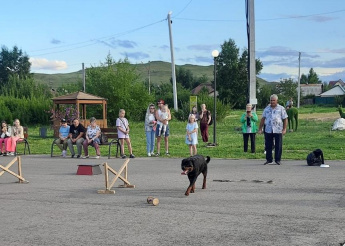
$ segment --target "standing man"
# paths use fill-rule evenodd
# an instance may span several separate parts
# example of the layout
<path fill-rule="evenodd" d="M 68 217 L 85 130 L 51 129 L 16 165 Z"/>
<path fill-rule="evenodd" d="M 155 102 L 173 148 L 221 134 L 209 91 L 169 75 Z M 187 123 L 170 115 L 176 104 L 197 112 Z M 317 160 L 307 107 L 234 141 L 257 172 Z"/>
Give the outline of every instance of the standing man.
<path fill-rule="evenodd" d="M 278 104 L 278 96 L 274 93 L 270 98 L 270 105 L 265 108 L 263 112 L 262 118 L 260 122 L 259 131 L 260 135 L 265 124 L 265 134 L 266 156 L 266 161 L 264 165 L 273 163 L 272 150 L 273 144 L 275 140 L 275 162 L 277 165 L 281 165 L 282 145 L 283 136 L 286 132 L 287 122 L 287 115 L 286 111 L 284 107 Z"/>
<path fill-rule="evenodd" d="M 84 139 L 85 129 L 83 125 L 81 124 L 77 118 L 73 120 L 73 124 L 70 128 L 69 134 L 69 138 L 67 142 L 71 153 L 71 158 L 74 158 L 75 154 L 73 144 L 76 144 L 77 146 L 77 151 L 78 153 L 77 158 L 80 158 L 81 156 Z"/>

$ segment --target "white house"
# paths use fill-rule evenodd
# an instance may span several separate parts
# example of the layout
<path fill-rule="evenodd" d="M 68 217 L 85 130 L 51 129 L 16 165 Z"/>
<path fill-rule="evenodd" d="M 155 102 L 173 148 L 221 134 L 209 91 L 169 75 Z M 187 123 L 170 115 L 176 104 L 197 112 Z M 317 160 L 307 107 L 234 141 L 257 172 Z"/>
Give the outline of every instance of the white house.
<path fill-rule="evenodd" d="M 317 96 L 321 94 L 322 93 L 323 85 L 324 84 L 302 84 L 300 85 L 301 91 L 301 95 L 304 96 L 309 95 L 313 95 Z"/>
<path fill-rule="evenodd" d="M 341 85 L 337 85 L 335 86 L 329 90 L 325 92 L 320 94 L 320 97 L 332 97 L 345 95 L 345 90 Z"/>

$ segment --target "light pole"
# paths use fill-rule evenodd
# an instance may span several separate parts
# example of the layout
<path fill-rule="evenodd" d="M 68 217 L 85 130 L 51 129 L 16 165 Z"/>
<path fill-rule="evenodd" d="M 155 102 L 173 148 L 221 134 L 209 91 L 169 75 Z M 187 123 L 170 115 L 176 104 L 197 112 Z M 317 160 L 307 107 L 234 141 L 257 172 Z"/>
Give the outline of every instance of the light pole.
<path fill-rule="evenodd" d="M 218 50 L 213 50 L 212 53 L 212 55 L 214 59 L 214 106 L 213 123 L 214 124 L 213 131 L 213 146 L 216 146 L 216 96 L 217 98 L 216 89 L 216 64 L 217 66 L 216 60 L 219 54 Z"/>

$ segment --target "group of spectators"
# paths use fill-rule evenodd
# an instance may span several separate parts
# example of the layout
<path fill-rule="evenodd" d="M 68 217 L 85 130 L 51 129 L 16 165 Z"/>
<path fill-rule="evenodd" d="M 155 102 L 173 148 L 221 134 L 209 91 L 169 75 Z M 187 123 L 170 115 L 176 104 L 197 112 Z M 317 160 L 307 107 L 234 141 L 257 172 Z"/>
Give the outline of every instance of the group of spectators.
<path fill-rule="evenodd" d="M 274 147 L 274 160 L 277 165 L 281 164 L 283 136 L 286 132 L 287 122 L 287 114 L 285 108 L 278 104 L 278 96 L 274 94 L 270 98 L 270 104 L 264 109 L 259 126 L 257 128 L 258 117 L 251 104 L 246 104 L 246 112 L 242 114 L 241 118 L 244 147 L 244 152 L 248 152 L 248 142 L 250 137 L 251 143 L 251 152 L 255 154 L 255 141 L 256 133 L 265 133 L 265 144 L 266 162 L 263 164 L 273 164 L 273 159 L 272 152 Z M 90 125 L 85 128 L 79 121 L 79 119 L 74 119 L 71 126 L 68 125 L 66 119 L 62 119 L 59 131 L 59 138 L 55 140 L 55 144 L 61 149 L 63 157 L 66 157 L 68 146 L 72 158 L 76 157 L 73 145 L 77 145 L 77 158 L 82 157 L 82 150 L 84 150 L 84 154 L 83 158 L 89 158 L 88 146 L 93 146 L 96 151 L 96 158 L 100 158 L 100 142 L 101 130 L 98 125 L 95 117 L 90 117 Z M 169 123 L 171 116 L 170 110 L 163 100 L 158 100 L 156 109 L 155 104 L 150 104 L 147 108 L 145 119 L 145 127 L 147 156 L 161 156 L 161 141 L 163 136 L 165 147 L 165 155 L 169 155 L 169 136 L 170 134 Z M 208 143 L 208 129 L 211 119 L 211 112 L 206 109 L 206 105 L 202 103 L 200 113 L 195 105 L 189 115 L 186 130 L 185 143 L 189 146 L 190 156 L 197 155 L 198 133 L 199 126 L 199 121 L 202 139 L 204 143 Z M 15 155 L 17 141 L 24 138 L 24 132 L 19 120 L 16 119 L 10 128 L 4 120 L 1 124 L 0 147 L 0 155 Z M 125 117 L 125 109 L 119 109 L 119 116 L 116 121 L 116 125 L 118 133 L 118 137 L 121 147 L 121 157 L 126 158 L 124 147 L 124 141 L 127 144 L 130 158 L 135 158 L 133 152 L 129 135 L 130 130 L 128 121 Z M 286 104 L 287 109 L 293 106 L 292 97 Z M 155 144 L 155 139 L 157 139 L 157 153 L 154 152 Z"/>
<path fill-rule="evenodd" d="M 90 125 L 86 128 L 80 123 L 79 119 L 74 119 L 71 126 L 68 125 L 66 119 L 61 119 L 61 125 L 59 131 L 59 138 L 55 140 L 55 144 L 59 147 L 62 152 L 62 156 L 66 158 L 67 148 L 68 147 L 71 154 L 71 158 L 75 158 L 75 152 L 73 144 L 77 146 L 77 158 L 85 158 L 89 158 L 89 154 L 88 147 L 91 146 L 95 148 L 96 154 L 96 159 L 100 158 L 100 142 L 101 130 L 99 126 L 97 125 L 97 121 L 95 117 L 90 117 Z M 118 137 L 120 142 L 121 148 L 121 157 L 126 159 L 126 155 L 124 153 L 124 143 L 126 140 L 130 154 L 129 158 L 135 158 L 132 152 L 132 148 L 129 136 L 129 126 L 128 121 L 125 117 L 125 110 L 120 109 L 119 116 L 116 121 L 116 124 L 118 132 Z M 82 157 L 82 150 L 84 150 L 84 156 Z"/>
<path fill-rule="evenodd" d="M 157 103 L 157 110 L 154 104 L 149 104 L 146 114 L 145 119 L 145 128 L 147 147 L 147 156 L 161 156 L 161 140 L 164 136 L 165 150 L 165 154 L 169 156 L 169 139 L 170 131 L 168 122 L 171 120 L 171 114 L 169 108 L 165 104 L 164 100 L 159 100 Z M 198 135 L 198 130 L 199 128 L 198 123 L 200 120 L 201 137 L 202 135 L 203 142 L 208 143 L 208 127 L 211 120 L 211 113 L 206 109 L 206 105 L 202 103 L 200 112 L 197 111 L 197 106 L 193 107 L 189 115 L 186 130 L 185 142 L 189 147 L 190 155 L 192 156 L 197 154 Z M 154 153 L 155 140 L 157 137 L 157 151 L 158 152 Z"/>
<path fill-rule="evenodd" d="M 19 119 L 15 119 L 14 123 L 13 121 L 13 126 L 8 126 L 8 124 L 4 121 L 1 122 L 1 126 L 0 145 L 0 155 L 7 156 L 7 155 L 11 156 L 15 155 L 16 148 L 17 142 L 22 140 L 24 137 L 24 132 L 23 128 L 20 124 L 20 123 Z"/>

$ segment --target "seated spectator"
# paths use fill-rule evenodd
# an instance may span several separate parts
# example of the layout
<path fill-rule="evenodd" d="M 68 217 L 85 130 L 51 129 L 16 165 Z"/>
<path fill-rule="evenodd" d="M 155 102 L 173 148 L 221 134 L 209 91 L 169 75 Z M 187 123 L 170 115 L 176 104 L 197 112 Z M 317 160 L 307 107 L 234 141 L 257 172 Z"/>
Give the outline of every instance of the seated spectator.
<path fill-rule="evenodd" d="M 96 119 L 95 117 L 91 117 L 90 120 L 90 124 L 87 128 L 85 136 L 85 139 L 83 143 L 84 150 L 84 154 L 85 154 L 84 158 L 89 158 L 88 150 L 88 146 L 90 145 L 94 147 L 96 151 L 96 158 L 98 159 L 100 156 L 100 149 L 99 147 L 100 141 L 99 137 L 101 132 L 100 128 L 97 124 Z"/>
<path fill-rule="evenodd" d="M 23 128 L 20 124 L 20 123 L 19 119 L 15 119 L 14 124 L 11 128 L 11 136 L 7 141 L 6 149 L 8 153 L 8 155 L 14 155 L 14 154 L 16 147 L 17 141 L 24 138 L 24 132 Z"/>
<path fill-rule="evenodd" d="M 10 133 L 7 127 L 7 123 L 4 121 L 2 121 L 1 126 L 0 144 L 0 155 L 4 155 L 5 156 L 7 155 L 7 151 L 6 148 L 7 142 L 10 136 Z"/>
<path fill-rule="evenodd" d="M 71 153 L 71 158 L 74 158 L 75 154 L 73 144 L 76 144 L 77 146 L 77 151 L 78 153 L 77 158 L 80 158 L 81 156 L 84 139 L 85 129 L 83 125 L 81 124 L 77 118 L 73 120 L 73 125 L 70 126 L 69 137 L 67 143 Z"/>
<path fill-rule="evenodd" d="M 59 131 L 59 138 L 55 140 L 55 144 L 59 147 L 62 152 L 62 156 L 66 158 L 67 142 L 70 129 L 70 127 L 67 123 L 66 119 L 62 119 L 61 121 L 61 125 Z"/>

